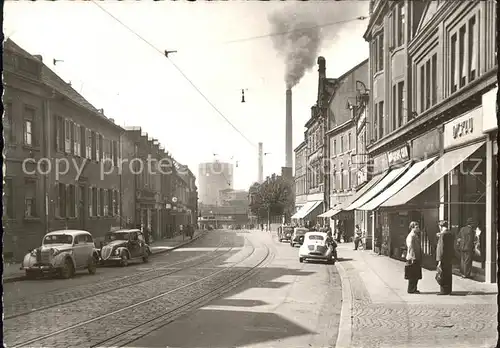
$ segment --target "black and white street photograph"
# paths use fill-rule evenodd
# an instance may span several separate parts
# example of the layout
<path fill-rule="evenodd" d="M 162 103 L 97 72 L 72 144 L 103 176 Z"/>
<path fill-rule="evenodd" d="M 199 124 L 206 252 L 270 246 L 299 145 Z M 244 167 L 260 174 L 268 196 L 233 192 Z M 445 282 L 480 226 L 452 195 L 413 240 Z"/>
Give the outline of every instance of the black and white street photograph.
<path fill-rule="evenodd" d="M 84 348 L 124 347 L 179 348 L 500 348 L 498 242 L 497 0 L 474 0 L 148 1 L 144 0 L 14 1 L 2 2 L 3 152 L 2 177 L 3 347 Z"/>

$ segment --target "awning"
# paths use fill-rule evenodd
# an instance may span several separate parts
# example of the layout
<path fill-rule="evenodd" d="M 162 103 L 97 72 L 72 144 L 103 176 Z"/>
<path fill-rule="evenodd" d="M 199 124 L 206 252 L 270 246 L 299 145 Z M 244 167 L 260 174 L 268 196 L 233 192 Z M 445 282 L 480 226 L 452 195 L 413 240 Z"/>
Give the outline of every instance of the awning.
<path fill-rule="evenodd" d="M 388 172 L 384 172 L 375 176 L 358 191 L 355 194 L 351 199 L 341 206 L 339 207 L 343 210 L 349 211 L 355 209 L 350 207 L 359 199 L 371 188 L 379 182 L 387 173 Z"/>
<path fill-rule="evenodd" d="M 385 190 L 379 195 L 367 203 L 356 209 L 361 210 L 367 210 L 369 211 L 374 210 L 380 206 L 383 203 L 403 189 L 407 185 L 416 177 L 426 169 L 437 157 L 433 157 L 433 158 L 418 162 L 411 166 L 409 170 L 404 173 L 397 181 Z"/>
<path fill-rule="evenodd" d="M 311 212 L 318 206 L 323 202 L 321 201 L 310 201 L 312 202 L 308 202 L 302 207 L 301 207 L 299 211 L 294 214 L 291 218 L 294 219 L 301 219 L 308 215 Z"/>
<path fill-rule="evenodd" d="M 331 218 L 331 217 L 336 215 L 337 214 L 342 210 L 339 209 L 333 208 L 327 211 L 322 214 L 318 215 L 318 217 L 327 218 Z"/>
<path fill-rule="evenodd" d="M 411 164 L 409 163 L 403 167 L 391 170 L 388 174 L 374 186 L 364 195 L 358 200 L 349 206 L 349 210 L 358 209 L 365 204 L 371 200 L 384 190 L 396 180 L 409 168 Z"/>
<path fill-rule="evenodd" d="M 383 207 L 387 207 L 403 205 L 432 185 L 452 170 L 458 165 L 471 155 L 485 143 L 481 142 L 451 151 L 446 153 L 432 165 L 413 181 L 392 197 L 381 205 Z"/>

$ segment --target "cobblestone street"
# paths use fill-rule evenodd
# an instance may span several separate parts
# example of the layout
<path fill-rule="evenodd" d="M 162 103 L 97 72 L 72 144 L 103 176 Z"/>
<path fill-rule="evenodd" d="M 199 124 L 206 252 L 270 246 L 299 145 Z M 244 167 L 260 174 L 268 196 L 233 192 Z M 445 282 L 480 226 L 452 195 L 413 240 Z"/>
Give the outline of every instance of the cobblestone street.
<path fill-rule="evenodd" d="M 434 279 L 434 272 L 423 270 L 423 278 L 419 283 L 420 294 L 407 294 L 403 273 L 404 263 L 374 254 L 370 251 L 353 251 L 352 244 L 344 244 L 339 247 L 339 257 L 343 260 L 338 267 L 343 280 L 343 287 L 347 281 L 351 290 L 351 315 L 352 321 L 350 341 L 353 347 L 462 347 L 495 347 L 497 338 L 497 323 L 496 286 L 458 278 L 454 276 L 454 294 L 450 296 L 436 296 L 439 288 Z"/>

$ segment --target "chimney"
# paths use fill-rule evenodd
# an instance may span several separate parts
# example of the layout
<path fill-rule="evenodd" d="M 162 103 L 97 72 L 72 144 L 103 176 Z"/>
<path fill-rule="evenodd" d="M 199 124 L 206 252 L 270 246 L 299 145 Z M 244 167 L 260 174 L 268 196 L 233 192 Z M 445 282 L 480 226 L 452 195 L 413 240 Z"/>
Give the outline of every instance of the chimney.
<path fill-rule="evenodd" d="M 316 114 L 316 109 L 317 109 L 315 105 L 311 107 L 311 118 L 314 118 Z"/>
<path fill-rule="evenodd" d="M 291 89 L 287 89 L 286 92 L 286 129 L 285 140 L 286 160 L 285 167 L 292 168 L 293 166 L 293 160 L 292 153 L 293 155 L 292 142 L 292 93 Z"/>
<path fill-rule="evenodd" d="M 261 142 L 259 142 L 258 147 L 258 183 L 262 183 L 263 181 L 263 143 Z"/>
<path fill-rule="evenodd" d="M 326 78 L 326 62 L 324 57 L 320 56 L 317 60 L 319 76 L 320 80 L 322 78 Z"/>
<path fill-rule="evenodd" d="M 41 62 L 43 62 L 43 59 L 41 55 L 33 55 L 33 57 Z"/>

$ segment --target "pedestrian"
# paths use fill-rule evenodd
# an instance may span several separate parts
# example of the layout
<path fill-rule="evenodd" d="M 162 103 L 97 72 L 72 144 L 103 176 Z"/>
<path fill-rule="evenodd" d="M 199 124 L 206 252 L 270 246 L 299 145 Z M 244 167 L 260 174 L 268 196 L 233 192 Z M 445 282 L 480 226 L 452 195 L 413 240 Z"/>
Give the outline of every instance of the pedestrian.
<path fill-rule="evenodd" d="M 463 278 L 471 278 L 473 256 L 474 254 L 474 246 L 475 234 L 474 221 L 472 218 L 468 218 L 465 226 L 460 229 L 459 234 L 458 242 L 460 247 L 461 255 L 461 272 Z"/>
<path fill-rule="evenodd" d="M 410 294 L 419 294 L 420 292 L 418 289 L 418 282 L 422 277 L 421 260 L 422 262 L 422 254 L 420 242 L 420 231 L 419 224 L 413 220 L 409 225 L 410 231 L 406 239 L 407 253 L 406 257 L 405 272 L 405 277 L 408 281 L 408 287 L 407 292 Z"/>
<path fill-rule="evenodd" d="M 441 221 L 439 224 L 440 231 L 438 234 L 438 239 L 436 251 L 437 254 L 436 259 L 438 263 L 437 275 L 436 279 L 439 279 L 438 283 L 440 284 L 440 291 L 437 295 L 449 295 L 452 291 L 452 264 L 454 253 L 454 238 L 448 227 L 448 221 Z"/>
<path fill-rule="evenodd" d="M 354 249 L 354 250 L 358 250 L 359 242 L 361 241 L 362 237 L 362 232 L 358 224 L 356 224 L 355 229 Z"/>

